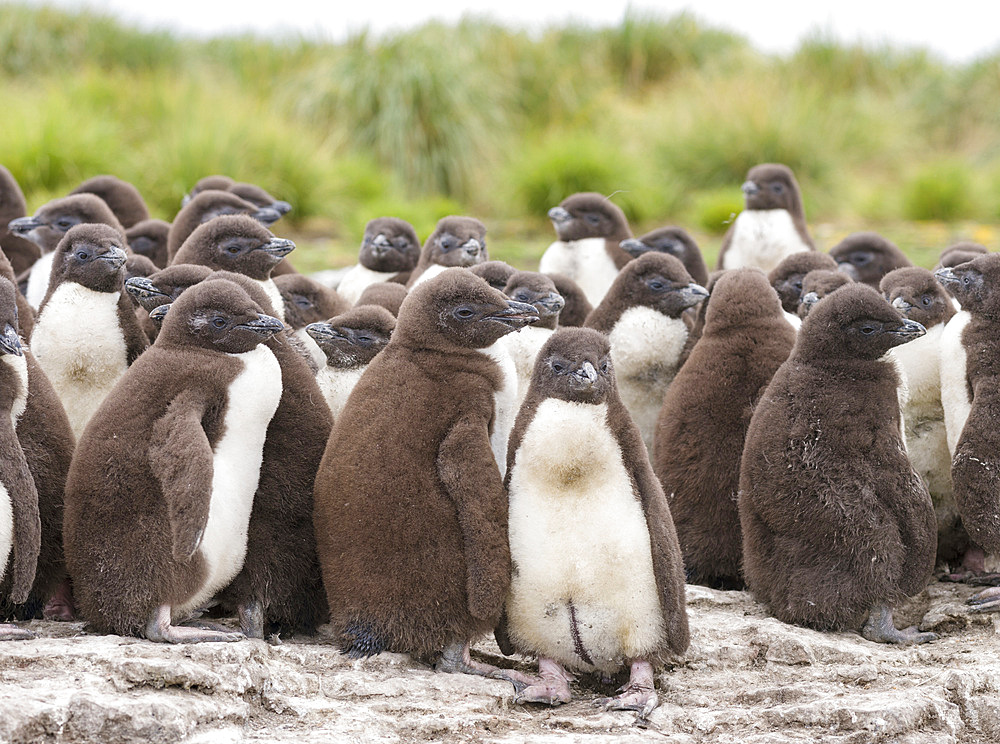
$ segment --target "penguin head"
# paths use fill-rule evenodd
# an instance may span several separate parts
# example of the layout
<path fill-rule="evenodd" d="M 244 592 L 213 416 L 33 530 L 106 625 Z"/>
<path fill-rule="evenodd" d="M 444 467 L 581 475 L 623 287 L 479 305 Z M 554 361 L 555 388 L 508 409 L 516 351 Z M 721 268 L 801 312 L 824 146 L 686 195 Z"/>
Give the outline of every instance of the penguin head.
<path fill-rule="evenodd" d="M 425 265 L 436 264 L 448 267 L 468 267 L 487 261 L 488 257 L 485 237 L 487 228 L 478 220 L 470 217 L 450 216 L 441 219 L 437 224 L 436 229 L 427 240 L 422 250 Z"/>
<path fill-rule="evenodd" d="M 539 395 L 543 398 L 553 397 L 572 402 L 590 404 L 599 404 L 605 402 L 615 389 L 615 378 L 610 352 L 610 343 L 604 334 L 589 328 L 560 328 L 553 334 L 540 351 L 536 360 L 529 394 Z"/>
<path fill-rule="evenodd" d="M 359 255 L 359 264 L 373 271 L 384 272 L 405 272 L 414 269 L 420 257 L 420 242 L 412 225 L 401 219 L 390 217 L 381 217 L 368 222 L 365 228 Z"/>
<path fill-rule="evenodd" d="M 781 304 L 777 294 L 761 270 L 748 267 L 722 272 L 713 286 L 705 317 L 705 333 L 709 334 L 723 329 L 747 325 L 758 319 L 781 317 Z"/>
<path fill-rule="evenodd" d="M 160 306 L 173 302 L 188 288 L 203 281 L 212 274 L 212 270 L 205 266 L 186 264 L 174 264 L 147 277 L 133 277 L 125 280 L 125 289 L 136 303 L 148 312 Z"/>
<path fill-rule="evenodd" d="M 838 263 L 838 268 L 855 281 L 864 283 L 877 289 L 881 278 L 890 271 L 913 264 L 896 245 L 874 232 L 858 232 L 850 235 L 829 250 L 829 254 Z"/>
<path fill-rule="evenodd" d="M 549 210 L 548 215 L 553 224 L 559 240 L 566 242 L 590 238 L 602 238 L 622 240 L 632 237 L 624 212 L 608 198 L 600 194 L 592 192 L 580 192 L 572 195 L 563 200 L 560 205 Z"/>
<path fill-rule="evenodd" d="M 804 277 L 808 272 L 819 269 L 837 270 L 837 262 L 827 254 L 814 251 L 801 251 L 785 257 L 768 275 L 768 280 L 781 299 L 783 309 L 790 313 L 795 313 L 800 302 Z"/>
<path fill-rule="evenodd" d="M 132 184 L 112 175 L 101 175 L 86 180 L 74 189 L 71 194 L 91 193 L 104 200 L 124 228 L 129 228 L 142 221 L 149 219 L 149 212 L 146 204 L 137 188 Z"/>
<path fill-rule="evenodd" d="M 460 348 L 475 349 L 488 347 L 503 336 L 538 320 L 538 312 L 530 305 L 511 300 L 468 271 L 460 269 L 448 269 L 436 276 L 419 284 L 410 291 L 400 307 L 394 339 L 408 346 L 446 350 Z"/>
<path fill-rule="evenodd" d="M 311 323 L 318 322 L 335 315 L 346 309 L 350 305 L 333 290 L 302 274 L 292 273 L 275 277 L 274 281 L 284 302 L 286 321 L 290 327 L 297 330 L 305 327 Z"/>
<path fill-rule="evenodd" d="M 135 254 L 147 257 L 160 269 L 165 268 L 167 264 L 167 239 L 171 224 L 159 219 L 149 219 L 137 223 L 126 230 L 126 237 L 130 250 Z"/>
<path fill-rule="evenodd" d="M 565 304 L 565 300 L 558 292 L 551 278 L 543 274 L 535 272 L 523 272 L 519 271 L 512 274 L 504 288 L 504 294 L 515 301 L 532 305 L 539 314 L 539 321 L 536 325 L 540 327 L 552 329 L 556 327 L 559 315 Z"/>
<path fill-rule="evenodd" d="M 355 306 L 374 305 L 383 307 L 396 317 L 398 317 L 400 307 L 407 294 L 405 285 L 392 282 L 378 282 L 368 286 L 357 299 Z"/>
<path fill-rule="evenodd" d="M 53 265 L 50 287 L 59 282 L 74 282 L 97 292 L 116 292 L 122 289 L 125 277 L 125 266 L 127 255 L 125 238 L 120 230 L 104 224 L 83 224 L 70 228 L 57 247 Z"/>
<path fill-rule="evenodd" d="M 876 291 L 866 285 L 855 282 L 836 289 L 814 306 L 804 321 L 798 335 L 796 351 L 797 355 L 813 358 L 877 360 L 890 349 L 924 335 L 926 331 L 920 323 L 905 318 Z"/>
<path fill-rule="evenodd" d="M 227 215 L 210 220 L 194 230 L 177 252 L 173 263 L 196 263 L 217 270 L 239 273 L 256 280 L 265 280 L 269 278 L 272 270 L 296 246 L 292 241 L 276 237 L 260 223 L 246 215 Z"/>
<path fill-rule="evenodd" d="M 681 228 L 672 226 L 658 229 L 644 235 L 639 238 L 630 238 L 620 242 L 620 247 L 635 259 L 647 252 L 654 252 L 667 253 L 686 263 L 685 259 L 693 248 L 698 251 L 697 246 L 689 234 Z"/>
<path fill-rule="evenodd" d="M 694 282 L 682 263 L 669 254 L 650 252 L 630 261 L 619 273 L 603 302 L 613 302 L 621 305 L 623 309 L 636 306 L 649 307 L 671 318 L 678 318 L 688 308 L 698 304 L 708 297 L 708 290 Z"/>
<path fill-rule="evenodd" d="M 212 279 L 187 289 L 169 308 L 155 344 L 181 344 L 233 354 L 245 353 L 282 330 L 284 326 L 280 320 L 263 313 L 261 308 L 241 286 L 223 279 Z"/>
<path fill-rule="evenodd" d="M 268 208 L 277 213 L 280 218 L 292 210 L 292 205 L 282 200 L 278 200 L 261 187 L 251 183 L 236 182 L 227 187 L 227 191 L 261 208 Z"/>
<path fill-rule="evenodd" d="M 745 209 L 750 210 L 761 210 L 784 209 L 794 215 L 803 216 L 803 211 L 800 188 L 791 169 L 782 164 L 766 163 L 754 166 L 748 172 L 746 180 L 740 187 L 744 195 Z"/>
<path fill-rule="evenodd" d="M 24 356 L 19 335 L 19 326 L 16 296 L 17 291 L 13 283 L 0 275 L 0 355 L 10 354 L 16 356 Z"/>
<path fill-rule="evenodd" d="M 502 260 L 491 260 L 469 267 L 469 271 L 485 280 L 493 288 L 503 292 L 509 279 L 517 270 Z"/>
<path fill-rule="evenodd" d="M 209 190 L 225 191 L 236 182 L 229 176 L 216 174 L 201 178 L 189 192 L 183 196 L 181 204 L 182 208 L 186 205 L 201 192 Z"/>
<path fill-rule="evenodd" d="M 883 277 L 880 283 L 880 289 L 883 295 L 904 317 L 918 322 L 928 329 L 945 322 L 955 314 L 955 309 L 947 293 L 931 272 L 921 267 L 904 267 L 890 272 Z"/>
<path fill-rule="evenodd" d="M 996 292 L 995 287 L 1000 286 L 1000 254 L 990 253 L 950 268 L 939 269 L 935 274 L 936 279 L 944 286 L 949 293 L 957 299 L 963 308 L 973 314 L 989 317 L 1000 317 L 1000 293 Z"/>
<path fill-rule="evenodd" d="M 13 234 L 31 241 L 40 247 L 44 254 L 53 251 L 69 230 L 78 225 L 85 224 L 106 224 L 124 235 L 124 229 L 107 204 L 100 198 L 92 194 L 76 194 L 49 202 L 41 207 L 34 216 L 18 218 L 10 222 L 8 227 Z"/>
<path fill-rule="evenodd" d="M 801 297 L 796 310 L 797 315 L 802 319 L 806 318 L 813 307 L 820 300 L 840 287 L 853 283 L 850 277 L 838 270 L 822 269 L 816 269 L 809 272 L 803 277 Z"/>
<path fill-rule="evenodd" d="M 395 319 L 389 311 L 379 306 L 369 305 L 354 308 L 325 322 L 312 323 L 306 327 L 306 331 L 326 355 L 329 366 L 339 368 L 354 368 L 368 364 L 388 343 L 396 324 Z"/>
<path fill-rule="evenodd" d="M 247 215 L 266 227 L 280 219 L 280 214 L 269 207 L 259 207 L 227 191 L 210 190 L 200 192 L 185 204 L 175 217 L 168 233 L 168 250 L 169 262 L 174 262 L 176 255 L 184 243 L 199 226 L 221 216 Z"/>
<path fill-rule="evenodd" d="M 952 245 L 944 249 L 941 254 L 935 269 L 944 268 L 950 268 L 975 259 L 982 255 L 986 255 L 990 252 L 985 246 L 972 242 L 964 241 Z"/>

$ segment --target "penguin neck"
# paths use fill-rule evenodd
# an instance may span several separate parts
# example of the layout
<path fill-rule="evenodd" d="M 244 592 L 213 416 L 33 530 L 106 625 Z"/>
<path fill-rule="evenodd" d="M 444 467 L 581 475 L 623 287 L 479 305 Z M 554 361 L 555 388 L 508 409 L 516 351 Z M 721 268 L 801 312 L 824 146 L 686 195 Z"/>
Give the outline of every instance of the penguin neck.
<path fill-rule="evenodd" d="M 18 421 L 27 408 L 29 386 L 27 360 L 23 352 L 22 355 L 5 354 L 0 357 L 13 380 L 14 395 L 10 411 L 11 425 L 16 428 Z M 10 384 L 8 381 L 5 385 Z"/>

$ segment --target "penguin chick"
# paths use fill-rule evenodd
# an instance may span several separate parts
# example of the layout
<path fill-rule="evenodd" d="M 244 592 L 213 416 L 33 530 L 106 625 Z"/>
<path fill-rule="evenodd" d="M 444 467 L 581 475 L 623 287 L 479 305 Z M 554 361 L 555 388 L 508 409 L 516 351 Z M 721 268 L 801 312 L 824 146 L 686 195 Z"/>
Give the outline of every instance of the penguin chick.
<path fill-rule="evenodd" d="M 858 232 L 848 236 L 829 251 L 829 255 L 836 260 L 839 269 L 852 279 L 878 289 L 880 280 L 891 270 L 914 265 L 895 244 L 874 232 Z"/>
<path fill-rule="evenodd" d="M 751 265 L 770 273 L 786 256 L 803 251 L 814 251 L 815 247 L 807 229 L 799 186 L 790 168 L 782 164 L 759 164 L 750 169 L 742 188 L 746 208 L 736 217 L 723 239 L 716 265 L 716 269 L 731 269 Z"/>
<path fill-rule="evenodd" d="M 42 254 L 37 245 L 13 233 L 8 226 L 11 221 L 27 215 L 27 204 L 19 184 L 7 168 L 0 164 L 0 247 L 9 260 L 15 276 L 22 275 Z"/>
<path fill-rule="evenodd" d="M 580 285 L 564 274 L 552 272 L 545 273 L 554 283 L 557 291 L 563 298 L 565 304 L 559 316 L 559 325 L 563 327 L 580 327 L 584 325 L 588 316 L 593 310 L 593 306 L 587 298 Z"/>
<path fill-rule="evenodd" d="M 925 335 L 890 351 L 899 366 L 905 393 L 900 399 L 904 428 L 904 438 L 911 463 L 926 485 L 935 507 L 938 529 L 937 561 L 952 564 L 969 549 L 969 541 L 955 503 L 951 480 L 951 454 L 948 448 L 941 394 L 941 337 L 946 323 L 955 313 L 949 297 L 930 271 L 916 266 L 892 270 L 881 279 L 880 288 L 883 295 L 905 318 L 921 323 L 927 331 Z"/>
<path fill-rule="evenodd" d="M 812 270 L 837 270 L 837 264 L 829 255 L 815 251 L 793 253 L 781 261 L 768 275 L 768 280 L 779 296 L 784 311 L 788 314 L 790 323 L 797 329 L 802 323 L 797 313 L 803 291 L 803 278 Z"/>
<path fill-rule="evenodd" d="M 706 289 L 694 283 L 681 262 L 669 254 L 648 253 L 629 263 L 618 275 L 604 299 L 587 318 L 586 325 L 608 335 L 621 398 L 636 424 L 648 449 L 651 454 L 656 422 L 667 389 L 679 368 L 689 329 L 682 315 L 686 309 L 696 305 L 709 296 Z"/>
<path fill-rule="evenodd" d="M 181 204 L 182 208 L 186 205 L 201 192 L 210 190 L 225 191 L 235 183 L 235 180 L 228 176 L 218 174 L 204 177 L 198 180 L 189 192 L 183 196 Z"/>
<path fill-rule="evenodd" d="M 405 285 L 387 282 L 380 282 L 368 286 L 361 294 L 354 306 L 377 305 L 384 308 L 397 317 L 402 303 L 408 293 Z"/>
<path fill-rule="evenodd" d="M 244 182 L 235 182 L 228 186 L 225 190 L 260 207 L 268 207 L 276 211 L 281 217 L 293 210 L 291 204 L 286 201 L 280 200 L 274 197 L 258 185 Z"/>
<path fill-rule="evenodd" d="M 101 175 L 86 180 L 69 193 L 71 195 L 85 193 L 94 194 L 103 200 L 113 212 L 123 228 L 128 229 L 150 217 L 147 206 L 138 189 L 132 184 L 112 175 Z"/>
<path fill-rule="evenodd" d="M 316 370 L 322 370 L 326 363 L 326 356 L 310 335 L 305 330 L 308 325 L 342 313 L 347 311 L 352 306 L 337 291 L 328 288 L 304 275 L 295 273 L 275 277 L 274 282 L 278 289 L 283 301 L 286 316 L 285 321 L 305 348 L 311 359 Z"/>
<path fill-rule="evenodd" d="M 55 251 L 48 293 L 40 306 L 32 339 L 32 350 L 40 366 L 53 385 L 68 416 L 74 435 L 79 438 L 88 422 L 121 376 L 148 346 L 148 340 L 139 326 L 130 299 L 123 290 L 126 256 L 124 236 L 118 229 L 102 224 L 83 224 L 70 229 Z"/>
<path fill-rule="evenodd" d="M 608 338 L 590 328 L 558 329 L 540 351 L 526 400 L 519 414 L 508 454 L 509 536 L 513 572 L 503 622 L 496 635 L 503 651 L 538 655 L 541 679 L 516 694 L 515 702 L 565 703 L 571 699 L 565 668 L 610 674 L 630 665 L 630 679 L 620 696 L 602 701 L 606 708 L 638 710 L 644 719 L 658 704 L 652 668 L 685 651 L 689 643 L 682 561 L 670 512 L 639 435 L 616 390 Z"/>
<path fill-rule="evenodd" d="M 355 304 L 363 291 L 372 284 L 379 282 L 397 282 L 405 284 L 418 261 L 421 249 L 420 242 L 412 225 L 404 220 L 391 217 L 384 217 L 370 220 L 365 228 L 360 249 L 358 263 L 346 273 L 336 289 L 350 304 Z"/>
<path fill-rule="evenodd" d="M 408 289 L 412 289 L 420 283 L 434 277 L 449 267 L 469 267 L 488 260 L 486 241 L 486 227 L 478 220 L 468 217 L 449 216 L 438 221 L 435 231 L 428 238 L 421 251 L 420 256 L 407 284 Z"/>
<path fill-rule="evenodd" d="M 740 571 L 742 543 L 737 505 L 740 460 L 753 408 L 779 366 L 787 359 L 795 342 L 795 332 L 785 321 L 780 302 L 765 276 L 758 269 L 746 268 L 724 272 L 715 284 L 708 304 L 703 334 L 667 390 L 656 422 L 653 467 L 668 498 L 689 582 L 734 590 L 744 587 Z"/>
<path fill-rule="evenodd" d="M 505 262 L 498 260 L 488 261 L 469 267 L 469 271 L 485 280 L 493 288 L 503 292 L 509 279 L 517 270 Z"/>
<path fill-rule="evenodd" d="M 104 224 L 112 227 L 124 235 L 124 230 L 111 210 L 103 200 L 92 194 L 77 194 L 48 202 L 39 209 L 34 216 L 17 219 L 8 224 L 11 232 L 35 243 L 41 251 L 41 257 L 33 263 L 27 276 L 18 277 L 19 283 L 24 282 L 24 294 L 30 305 L 38 310 L 48 289 L 56 247 L 72 227 L 82 224 Z"/>
<path fill-rule="evenodd" d="M 937 264 L 934 268 L 935 271 L 941 268 L 952 268 L 962 263 L 973 260 L 979 256 L 988 254 L 989 250 L 984 246 L 980 244 L 966 241 L 957 243 L 947 247 L 942 251 Z"/>
<path fill-rule="evenodd" d="M 676 257 L 681 261 L 695 282 L 702 286 L 708 282 L 708 270 L 701 252 L 697 244 L 687 231 L 680 227 L 668 226 L 650 232 L 638 238 L 630 238 L 621 242 L 620 247 L 634 258 L 651 251 L 667 253 Z"/>
<path fill-rule="evenodd" d="M 317 543 L 331 614 L 331 630 L 337 646 L 353 659 L 386 651 L 438 656 L 437 670 L 469 672 L 524 682 L 524 675 L 470 660 L 468 643 L 496 627 L 509 586 L 510 560 L 506 529 L 507 498 L 488 438 L 494 411 L 494 394 L 500 383 L 497 364 L 481 351 L 509 333 L 538 318 L 533 308 L 510 300 L 468 271 L 449 269 L 413 288 L 404 301 L 390 343 L 372 361 L 350 396 L 331 436 L 315 481 Z M 379 447 L 378 464 L 371 467 L 374 443 Z"/>
<path fill-rule="evenodd" d="M 816 269 L 807 273 L 802 279 L 802 296 L 797 311 L 798 317 L 804 320 L 817 302 L 841 287 L 855 283 L 848 275 L 838 270 Z"/>
<path fill-rule="evenodd" d="M 548 247 L 540 259 L 539 271 L 543 273 L 558 273 L 566 275 L 580 286 L 590 303 L 595 306 L 600 303 L 620 270 L 631 260 L 631 256 L 621 248 L 621 242 L 633 237 L 624 213 L 619 207 L 601 194 L 589 192 L 582 192 L 569 196 L 547 213 L 557 233 L 557 240 Z"/>
<path fill-rule="evenodd" d="M 741 464 L 739 508 L 744 550 L 743 571 L 748 588 L 780 620 L 819 629 L 859 628 L 867 640 L 895 643 L 922 643 L 937 637 L 911 628 L 900 631 L 893 625 L 891 607 L 923 588 L 934 566 L 937 527 L 929 494 L 910 464 L 903 446 L 897 389 L 900 381 L 893 362 L 883 358 L 888 350 L 925 334 L 921 324 L 905 319 L 874 290 L 858 283 L 840 288 L 815 305 L 804 322 L 790 357 L 777 371 L 752 415 Z"/>
<path fill-rule="evenodd" d="M 23 341 L 29 341 L 34 325 L 35 311 L 17 288 L 17 281 L 12 264 L 2 250 L 0 250 L 0 276 L 10 282 L 15 288 L 15 302 L 17 306 L 20 336 Z"/>
<path fill-rule="evenodd" d="M 512 357 L 517 375 L 517 394 L 515 416 L 526 396 L 538 353 L 556 329 L 564 301 L 550 278 L 546 275 L 534 272 L 514 272 L 503 289 L 505 295 L 514 300 L 533 306 L 539 315 L 539 321 L 503 338 Z"/>
<path fill-rule="evenodd" d="M 348 397 L 370 362 L 388 343 L 396 323 L 395 317 L 386 309 L 373 305 L 355 307 L 324 322 L 316 322 L 309 325 L 305 329 L 324 354 L 324 364 L 317 375 L 317 382 L 336 421 L 344 407 Z"/>
<path fill-rule="evenodd" d="M 135 254 L 144 256 L 149 259 L 161 270 L 168 265 L 167 248 L 167 242 L 170 224 L 162 220 L 148 219 L 135 224 L 124 232 L 130 249 Z"/>
<path fill-rule="evenodd" d="M 273 353 L 262 342 L 283 328 L 280 320 L 264 315 L 243 289 L 231 283 L 213 280 L 187 290 L 173 305 L 155 344 L 128 372 L 102 406 L 81 439 L 67 480 L 65 537 L 67 562 L 84 618 L 99 632 L 135 635 L 162 642 L 234 641 L 242 635 L 179 625 L 232 580 L 242 567 L 247 547 L 248 524 L 259 477 L 266 431 L 282 393 L 281 372 Z"/>
<path fill-rule="evenodd" d="M 228 192 L 211 190 L 199 192 L 176 215 L 168 231 L 167 248 L 168 263 L 183 263 L 176 260 L 176 256 L 182 245 L 199 226 L 219 216 L 232 215 L 247 215 L 264 226 L 268 226 L 280 219 L 280 214 L 269 207 L 259 207 Z"/>
<path fill-rule="evenodd" d="M 267 294 L 277 317 L 284 320 L 284 302 L 271 274 L 275 266 L 296 247 L 291 240 L 275 237 L 270 231 L 254 218 L 241 214 L 220 216 L 198 226 L 185 241 L 176 254 L 172 262 L 176 264 L 186 263 L 202 265 L 218 271 L 230 271 L 247 276 L 259 284 Z M 205 192 L 191 201 L 192 206 L 210 191 Z"/>

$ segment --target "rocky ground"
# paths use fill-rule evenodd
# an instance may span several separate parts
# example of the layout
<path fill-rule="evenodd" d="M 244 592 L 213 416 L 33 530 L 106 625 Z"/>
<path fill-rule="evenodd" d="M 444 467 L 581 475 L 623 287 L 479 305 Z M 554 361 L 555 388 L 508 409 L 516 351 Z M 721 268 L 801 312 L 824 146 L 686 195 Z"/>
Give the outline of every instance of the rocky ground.
<path fill-rule="evenodd" d="M 767 616 L 748 594 L 687 587 L 693 644 L 683 659 L 657 677 L 661 706 L 643 723 L 629 712 L 609 712 L 593 707 L 593 700 L 614 690 L 586 677 L 574 684 L 575 702 L 555 709 L 512 705 L 512 688 L 505 683 L 462 675 L 438 674 L 403 655 L 385 654 L 358 662 L 342 657 L 323 637 L 270 644 L 258 641 L 169 647 L 131 638 L 85 634 L 81 624 L 33 622 L 38 639 L 0 644 L 0 742 L 180 742 L 202 744 L 241 742 L 542 742 L 631 741 L 783 743 L 810 742 L 937 744 L 948 742 L 995 742 L 1000 740 L 1000 615 L 971 615 L 963 603 L 973 588 L 935 582 L 898 614 L 900 619 L 940 633 L 941 639 L 920 647 L 896 648 L 867 642 L 855 633 L 821 633 L 786 625 Z M 475 647 L 477 658 L 503 662 L 491 640 Z M 528 660 L 515 660 L 518 667 L 530 671 Z"/>

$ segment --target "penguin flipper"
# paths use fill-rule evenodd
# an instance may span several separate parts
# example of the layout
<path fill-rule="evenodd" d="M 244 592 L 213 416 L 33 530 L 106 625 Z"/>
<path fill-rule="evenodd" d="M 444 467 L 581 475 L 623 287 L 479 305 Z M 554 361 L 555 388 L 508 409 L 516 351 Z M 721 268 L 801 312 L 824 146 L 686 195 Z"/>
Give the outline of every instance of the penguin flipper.
<path fill-rule="evenodd" d="M 510 639 L 509 634 L 508 620 L 505 610 L 501 616 L 494 630 L 494 637 L 502 653 L 506 656 L 510 656 L 516 653 L 516 649 Z"/>
<path fill-rule="evenodd" d="M 149 340 L 136 318 L 132 301 L 126 292 L 122 292 L 120 297 L 118 310 L 127 352 L 127 364 L 131 365 L 149 345 Z"/>
<path fill-rule="evenodd" d="M 198 548 L 207 522 L 212 488 L 213 470 L 212 450 L 201 422 L 206 406 L 197 393 L 187 390 L 175 397 L 162 417 L 154 423 L 150 437 L 149 457 L 152 470 L 159 482 L 167 507 L 173 541 L 173 556 L 182 561 L 190 558 Z"/>
<path fill-rule="evenodd" d="M 492 454 L 486 417 L 465 413 L 452 426 L 439 447 L 436 464 L 438 475 L 455 506 L 463 539 L 466 564 L 466 585 L 469 612 L 475 617 L 495 622 L 501 612 L 510 582 L 511 568 L 507 526 L 507 501 L 498 467 Z"/>
<path fill-rule="evenodd" d="M 41 525 L 36 487 L 9 416 L 5 415 L 0 418 L 0 480 L 6 488 L 11 500 L 13 515 L 13 559 L 10 564 L 11 582 L 10 601 L 16 605 L 26 602 L 34 581 L 41 544 Z M 0 579 L 4 573 L 4 566 L 0 565 Z"/>

